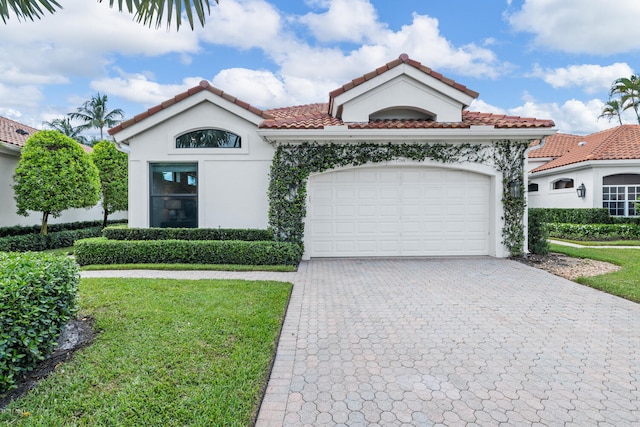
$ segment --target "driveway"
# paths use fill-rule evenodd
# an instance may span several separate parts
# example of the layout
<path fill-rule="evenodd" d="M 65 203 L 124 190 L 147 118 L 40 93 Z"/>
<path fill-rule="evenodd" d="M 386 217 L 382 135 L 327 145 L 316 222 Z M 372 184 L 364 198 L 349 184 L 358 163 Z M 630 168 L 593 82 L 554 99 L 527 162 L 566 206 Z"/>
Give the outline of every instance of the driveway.
<path fill-rule="evenodd" d="M 482 425 L 613 426 L 640 425 L 640 306 L 508 259 L 470 258 L 367 260 L 362 259 L 316 260 L 302 263 L 297 273 L 245 273 L 175 272 L 181 277 L 234 277 L 291 281 L 295 284 L 270 381 L 258 416 L 257 427 L 284 426 L 383 426 Z M 157 272 L 162 277 L 172 277 L 170 272 Z"/>

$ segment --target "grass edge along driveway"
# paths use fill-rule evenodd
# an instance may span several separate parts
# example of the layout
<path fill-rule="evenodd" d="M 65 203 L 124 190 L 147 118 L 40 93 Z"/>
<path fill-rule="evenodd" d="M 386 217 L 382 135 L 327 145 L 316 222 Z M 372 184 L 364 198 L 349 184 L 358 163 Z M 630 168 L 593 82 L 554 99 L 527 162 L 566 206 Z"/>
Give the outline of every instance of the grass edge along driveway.
<path fill-rule="evenodd" d="M 576 248 L 554 244 L 550 245 L 551 252 L 558 252 L 572 257 L 583 258 L 587 258 L 611 263 L 621 267 L 619 271 L 591 277 L 581 277 L 576 280 L 577 282 L 603 291 L 635 302 L 640 302 L 640 248 L 600 248 L 596 247 L 582 248 Z"/>
<path fill-rule="evenodd" d="M 276 349 L 279 335 L 292 287 L 291 283 L 232 280 L 82 279 L 80 285 L 80 315 L 95 317 L 95 326 L 100 332 L 92 345 L 77 353 L 72 361 L 62 365 L 24 397 L 13 402 L 0 415 L 0 424 L 20 426 L 73 426 L 77 425 L 92 426 L 201 426 L 210 425 L 243 426 L 251 425 L 258 411 Z"/>

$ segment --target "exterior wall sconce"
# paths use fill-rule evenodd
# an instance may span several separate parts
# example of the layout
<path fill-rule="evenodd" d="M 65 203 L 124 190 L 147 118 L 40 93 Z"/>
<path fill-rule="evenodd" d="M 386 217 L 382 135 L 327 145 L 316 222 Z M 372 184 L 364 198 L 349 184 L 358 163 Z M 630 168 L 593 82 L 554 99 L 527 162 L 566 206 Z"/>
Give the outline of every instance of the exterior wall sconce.
<path fill-rule="evenodd" d="M 512 198 L 517 199 L 521 197 L 522 193 L 521 188 L 521 184 L 520 180 L 513 180 L 509 182 L 508 186 L 509 188 L 509 192 Z"/>
<path fill-rule="evenodd" d="M 575 189 L 579 198 L 584 198 L 586 195 L 586 188 L 584 184 L 582 182 L 581 185 Z"/>

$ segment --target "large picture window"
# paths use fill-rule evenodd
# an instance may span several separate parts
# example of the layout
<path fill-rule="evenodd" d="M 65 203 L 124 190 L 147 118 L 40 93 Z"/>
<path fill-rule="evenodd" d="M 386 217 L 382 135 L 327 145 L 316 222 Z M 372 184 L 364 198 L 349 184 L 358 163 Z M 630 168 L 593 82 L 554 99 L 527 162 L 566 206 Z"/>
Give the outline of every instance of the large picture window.
<path fill-rule="evenodd" d="M 603 178 L 603 207 L 608 209 L 610 215 L 615 216 L 638 216 L 638 208 L 635 203 L 640 203 L 638 199 L 640 196 L 640 175 L 634 174 L 620 174 L 618 175 L 611 175 Z"/>
<path fill-rule="evenodd" d="M 198 176 L 197 163 L 151 163 L 150 168 L 150 226 L 162 228 L 198 228 Z"/>
<path fill-rule="evenodd" d="M 176 138 L 176 148 L 241 148 L 241 137 L 231 132 L 219 129 L 201 129 L 184 134 Z"/>

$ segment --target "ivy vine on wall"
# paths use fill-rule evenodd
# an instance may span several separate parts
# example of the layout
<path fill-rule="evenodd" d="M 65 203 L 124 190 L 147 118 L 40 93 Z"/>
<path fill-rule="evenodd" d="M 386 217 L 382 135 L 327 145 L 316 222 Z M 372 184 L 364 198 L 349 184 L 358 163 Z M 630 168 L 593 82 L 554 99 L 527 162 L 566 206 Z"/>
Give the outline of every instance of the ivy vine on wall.
<path fill-rule="evenodd" d="M 303 245 L 304 235 L 304 220 L 306 213 L 307 182 L 311 173 L 318 173 L 339 167 L 356 166 L 405 159 L 419 162 L 429 159 L 443 163 L 470 162 L 491 164 L 503 173 L 504 189 L 503 198 L 505 226 L 503 230 L 503 242 L 514 256 L 522 253 L 524 242 L 523 222 L 524 208 L 524 190 L 518 198 L 512 197 L 508 189 L 508 183 L 522 176 L 524 153 L 528 142 L 499 141 L 492 145 L 474 144 L 421 143 L 403 144 L 388 143 L 384 144 L 368 143 L 355 144 L 345 143 L 329 143 L 307 142 L 299 144 L 286 144 L 277 146 L 270 172 L 269 199 L 269 223 L 277 240 L 293 242 Z"/>

